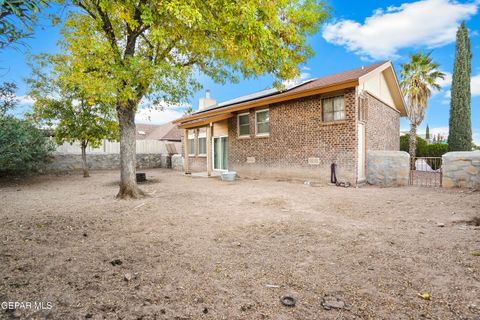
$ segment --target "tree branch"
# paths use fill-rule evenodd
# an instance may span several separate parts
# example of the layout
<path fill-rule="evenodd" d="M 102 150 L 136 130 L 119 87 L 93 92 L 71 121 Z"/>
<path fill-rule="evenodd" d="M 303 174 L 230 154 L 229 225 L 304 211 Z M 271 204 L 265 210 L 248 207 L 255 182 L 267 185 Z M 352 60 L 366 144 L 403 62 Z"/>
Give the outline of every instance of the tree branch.
<path fill-rule="evenodd" d="M 120 51 L 118 47 L 117 41 L 112 24 L 109 17 L 107 13 L 103 11 L 98 3 L 95 3 L 95 7 L 101 19 L 102 23 L 102 30 L 104 31 L 107 38 L 115 55 L 115 56 L 117 63 L 119 63 L 123 65 L 122 57 Z"/>

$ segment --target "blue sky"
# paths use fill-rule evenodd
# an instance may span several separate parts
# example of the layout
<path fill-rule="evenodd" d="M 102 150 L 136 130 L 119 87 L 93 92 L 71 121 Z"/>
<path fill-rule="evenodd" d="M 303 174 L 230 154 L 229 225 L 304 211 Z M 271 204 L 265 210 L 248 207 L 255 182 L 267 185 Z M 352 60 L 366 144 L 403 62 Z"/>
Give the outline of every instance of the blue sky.
<path fill-rule="evenodd" d="M 480 0 L 468 1 L 430 0 L 412 1 L 350 1 L 330 0 L 326 2 L 332 7 L 332 16 L 328 23 L 322 26 L 319 32 L 308 40 L 316 54 L 302 67 L 302 78 L 318 77 L 346 70 L 382 60 L 392 60 L 398 73 L 401 64 L 407 62 L 409 53 L 421 50 L 433 50 L 432 56 L 448 76 L 440 92 L 434 94 L 430 100 L 425 119 L 419 131 L 423 132 L 427 122 L 433 132 L 448 133 L 449 91 L 455 51 L 455 33 L 460 21 L 465 20 L 470 31 L 473 56 L 472 67 L 472 124 L 475 142 L 480 145 Z M 17 94 L 22 105 L 16 112 L 20 115 L 28 109 L 32 102 L 25 95 L 28 89 L 22 80 L 30 73 L 25 60 L 25 48 L 3 50 L 0 54 L 0 81 L 15 81 L 20 86 Z M 200 77 L 205 89 L 210 89 L 213 98 L 223 101 L 272 86 L 272 77 L 264 76 L 256 79 L 243 80 L 236 84 L 219 85 L 204 77 Z M 42 21 L 36 29 L 33 38 L 25 40 L 31 53 L 49 52 L 53 53 L 58 50 L 56 44 L 59 38 L 59 27 L 52 27 L 46 22 Z M 160 123 L 172 120 L 180 116 L 184 110 L 179 108 L 162 111 L 140 110 L 137 118 L 138 122 L 147 122 Z M 190 102 L 195 109 L 198 103 L 198 99 L 204 95 L 204 89 L 191 97 Z M 408 121 L 402 118 L 401 125 L 402 130 L 408 130 Z"/>

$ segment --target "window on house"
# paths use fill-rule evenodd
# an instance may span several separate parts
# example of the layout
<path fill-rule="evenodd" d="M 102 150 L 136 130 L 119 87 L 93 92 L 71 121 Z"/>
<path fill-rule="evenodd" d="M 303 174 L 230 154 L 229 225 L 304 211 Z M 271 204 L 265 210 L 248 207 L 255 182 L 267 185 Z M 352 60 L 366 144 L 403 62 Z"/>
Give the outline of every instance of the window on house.
<path fill-rule="evenodd" d="M 256 112 L 256 135 L 269 135 L 269 110 L 262 110 Z"/>
<path fill-rule="evenodd" d="M 199 129 L 198 138 L 198 154 L 201 155 L 205 155 L 207 154 L 206 143 L 206 128 L 201 128 Z"/>
<path fill-rule="evenodd" d="M 188 141 L 188 154 L 191 155 L 195 155 L 195 139 L 193 138 L 189 138 Z"/>
<path fill-rule="evenodd" d="M 323 99 L 323 121 L 334 121 L 346 119 L 345 118 L 344 96 L 340 96 L 336 97 L 328 98 Z"/>
<path fill-rule="evenodd" d="M 190 155 L 195 155 L 195 130 L 189 130 L 187 143 L 188 153 Z"/>
<path fill-rule="evenodd" d="M 245 113 L 243 114 L 239 114 L 238 117 L 238 136 L 241 137 L 246 137 L 250 135 L 249 115 L 249 113 Z"/>
<path fill-rule="evenodd" d="M 366 121 L 366 114 L 367 98 L 363 96 L 361 96 L 357 99 L 359 100 L 358 107 L 358 120 L 361 121 Z"/>

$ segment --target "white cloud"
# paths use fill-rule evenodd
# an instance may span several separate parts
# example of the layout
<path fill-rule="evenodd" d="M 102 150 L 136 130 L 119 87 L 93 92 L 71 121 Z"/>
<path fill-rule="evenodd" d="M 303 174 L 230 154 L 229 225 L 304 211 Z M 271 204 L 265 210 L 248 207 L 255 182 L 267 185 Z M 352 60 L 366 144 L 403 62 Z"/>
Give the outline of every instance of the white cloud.
<path fill-rule="evenodd" d="M 30 97 L 26 95 L 22 95 L 24 96 L 18 96 L 16 97 L 17 103 L 20 106 L 33 106 L 33 105 L 35 102 L 35 100 Z"/>
<path fill-rule="evenodd" d="M 145 98 L 141 102 L 135 118 L 135 123 L 154 124 L 163 124 L 172 121 L 181 117 L 184 115 L 184 110 L 192 105 L 189 104 L 173 103 L 166 101 L 161 101 L 155 104 L 154 102 L 150 100 Z"/>
<path fill-rule="evenodd" d="M 163 124 L 174 120 L 179 118 L 183 116 L 183 112 L 181 112 L 175 109 L 166 109 L 162 110 L 152 109 L 140 109 L 137 113 L 135 119 L 135 123 L 158 124 Z"/>
<path fill-rule="evenodd" d="M 479 96 L 480 96 L 480 74 L 477 75 L 472 77 L 471 78 L 471 93 L 472 97 Z M 442 91 L 444 96 L 442 102 L 444 104 L 449 104 L 451 99 L 451 90 L 450 89 Z M 450 85 L 451 83 L 451 73 L 450 75 Z M 444 82 L 448 79 L 444 79 L 446 80 L 441 80 Z"/>
<path fill-rule="evenodd" d="M 323 31 L 323 38 L 327 41 L 339 45 L 345 46 L 348 50 L 356 53 L 364 57 L 369 57 L 375 59 L 383 59 L 396 57 L 398 52 L 401 48 L 424 46 L 431 48 L 442 46 L 454 41 L 459 22 L 469 18 L 477 13 L 479 0 L 463 4 L 448 0 L 423 0 L 415 2 L 402 4 L 398 7 L 389 7 L 385 9 L 376 9 L 371 17 L 366 18 L 363 24 L 352 20 L 342 20 L 327 24 Z"/>
<path fill-rule="evenodd" d="M 471 80 L 471 92 L 472 96 L 480 96 L 480 74 L 477 75 L 472 77 Z"/>
<path fill-rule="evenodd" d="M 301 81 L 309 79 L 311 76 L 311 74 L 307 72 L 301 72 L 300 75 L 300 80 L 303 80 Z"/>

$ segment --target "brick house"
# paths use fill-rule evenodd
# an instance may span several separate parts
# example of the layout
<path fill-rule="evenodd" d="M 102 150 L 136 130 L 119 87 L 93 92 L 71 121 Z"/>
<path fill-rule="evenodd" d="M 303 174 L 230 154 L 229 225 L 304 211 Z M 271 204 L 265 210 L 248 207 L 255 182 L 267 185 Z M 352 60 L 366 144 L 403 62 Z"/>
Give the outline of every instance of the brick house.
<path fill-rule="evenodd" d="M 214 171 L 236 171 L 240 176 L 260 177 L 299 178 L 325 182 L 330 180 L 330 168 L 332 163 L 337 164 L 337 178 L 355 184 L 365 180 L 365 158 L 369 150 L 399 150 L 400 117 L 406 115 L 406 106 L 391 62 L 387 61 L 332 75 L 287 86 L 285 90 L 269 89 L 218 104 L 208 96 L 200 102 L 199 111 L 174 121 L 177 126 L 183 130 L 184 173 L 203 171 L 210 175 Z"/>

